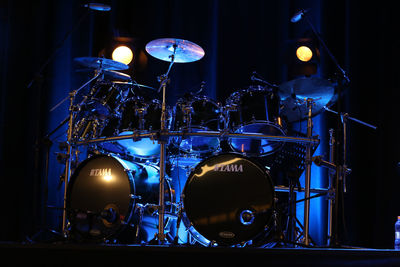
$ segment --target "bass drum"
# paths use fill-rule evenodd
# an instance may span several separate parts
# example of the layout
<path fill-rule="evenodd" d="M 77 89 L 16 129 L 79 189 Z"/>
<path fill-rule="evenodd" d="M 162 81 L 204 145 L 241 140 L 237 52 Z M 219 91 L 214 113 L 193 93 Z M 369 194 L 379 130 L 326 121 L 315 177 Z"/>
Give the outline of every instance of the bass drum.
<path fill-rule="evenodd" d="M 133 227 L 135 233 L 132 238 L 134 242 L 150 241 L 158 231 L 158 219 L 156 208 L 158 202 L 159 172 L 157 166 L 136 163 L 123 160 L 115 156 L 97 155 L 83 161 L 76 169 L 69 182 L 67 192 L 67 214 L 70 225 L 70 231 L 72 238 L 81 241 L 104 241 L 114 238 L 118 240 L 118 234 L 129 225 Z M 174 200 L 173 192 L 167 179 L 165 179 L 165 202 L 170 204 L 165 207 L 165 213 L 173 213 L 173 208 L 171 204 Z M 165 227 L 170 227 L 170 219 L 166 218 Z"/>
<path fill-rule="evenodd" d="M 227 153 L 211 157 L 198 164 L 187 180 L 183 192 L 183 202 L 185 214 L 183 222 L 196 241 L 206 246 L 212 241 L 219 245 L 227 246 L 238 244 L 252 240 L 259 235 L 266 233 L 271 223 L 272 213 L 274 206 L 274 188 L 269 173 L 262 167 L 248 158 L 235 153 Z"/>

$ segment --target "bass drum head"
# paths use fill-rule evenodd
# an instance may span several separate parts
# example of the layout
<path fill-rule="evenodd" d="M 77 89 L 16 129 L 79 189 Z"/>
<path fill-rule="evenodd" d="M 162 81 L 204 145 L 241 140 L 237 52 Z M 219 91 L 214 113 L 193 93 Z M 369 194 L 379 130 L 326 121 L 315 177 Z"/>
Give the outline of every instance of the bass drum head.
<path fill-rule="evenodd" d="M 211 240 L 220 245 L 232 245 L 249 241 L 265 231 L 271 220 L 274 201 L 274 188 L 269 173 L 256 163 L 241 155 L 234 153 L 227 153 L 211 157 L 198 164 L 187 180 L 183 193 L 183 203 L 188 223 L 183 220 L 186 226 L 196 240 L 206 246 Z"/>
<path fill-rule="evenodd" d="M 73 227 L 70 231 L 74 234 L 78 234 L 80 239 L 89 240 L 103 240 L 119 231 L 125 223 L 130 221 L 134 203 L 132 196 L 135 194 L 133 178 L 130 170 L 132 170 L 132 163 L 123 160 L 116 157 L 103 155 L 97 155 L 82 162 L 71 177 L 67 191 L 67 203 L 68 219 Z"/>

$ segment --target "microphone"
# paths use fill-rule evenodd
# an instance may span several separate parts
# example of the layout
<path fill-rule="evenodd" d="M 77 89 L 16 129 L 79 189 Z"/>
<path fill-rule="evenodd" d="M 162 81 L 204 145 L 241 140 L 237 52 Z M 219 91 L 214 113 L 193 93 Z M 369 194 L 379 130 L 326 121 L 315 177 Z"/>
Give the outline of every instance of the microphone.
<path fill-rule="evenodd" d="M 87 3 L 89 4 L 85 4 L 84 7 L 86 7 L 92 10 L 98 11 L 107 12 L 111 10 L 111 6 L 100 3 Z"/>
<path fill-rule="evenodd" d="M 295 23 L 301 20 L 303 16 L 307 13 L 308 13 L 309 9 L 303 10 L 305 9 L 301 9 L 301 10 L 294 14 L 292 18 L 289 20 L 293 23 Z"/>

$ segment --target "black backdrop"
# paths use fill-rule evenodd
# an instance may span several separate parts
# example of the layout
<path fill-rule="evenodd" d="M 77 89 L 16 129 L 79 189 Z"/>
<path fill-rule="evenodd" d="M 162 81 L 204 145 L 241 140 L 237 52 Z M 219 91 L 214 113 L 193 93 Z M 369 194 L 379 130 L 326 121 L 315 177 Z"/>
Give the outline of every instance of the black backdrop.
<path fill-rule="evenodd" d="M 360 1 L 240 1 L 173 1 L 109 1 L 113 11 L 107 13 L 91 12 L 84 16 L 83 1 L 37 1 L 21 4 L 14 1 L 2 1 L 0 15 L 0 110 L 0 140 L 1 200 L 0 240 L 23 240 L 37 231 L 41 225 L 44 215 L 42 208 L 46 193 L 44 180 L 45 148 L 40 141 L 43 136 L 57 125 L 67 114 L 68 107 L 66 103 L 50 114 L 49 109 L 65 97 L 72 88 L 76 88 L 89 77 L 77 72 L 72 58 L 86 56 L 97 56 L 98 51 L 105 46 L 116 29 L 121 33 L 128 33 L 135 38 L 136 45 L 140 48 L 153 39 L 168 37 L 187 39 L 202 46 L 207 54 L 201 61 L 187 64 L 176 64 L 172 71 L 167 100 L 172 105 L 183 92 L 197 89 L 201 81 L 206 81 L 205 94 L 222 102 L 231 92 L 249 85 L 252 71 L 256 71 L 270 81 L 278 84 L 287 81 L 288 77 L 285 59 L 289 40 L 300 36 L 308 27 L 304 20 L 294 25 L 288 21 L 299 8 L 309 8 L 310 18 L 343 68 L 348 71 L 351 83 L 341 99 L 342 110 L 359 119 L 378 126 L 377 132 L 349 121 L 348 165 L 353 171 L 348 178 L 344 204 L 345 227 L 341 227 L 341 240 L 343 244 L 380 248 L 391 248 L 393 243 L 393 224 L 400 211 L 397 200 L 399 183 L 399 150 L 398 101 L 399 97 L 398 66 L 400 45 L 393 1 L 368 2 Z M 57 142 L 63 139 L 64 127 L 56 134 L 50 156 L 49 185 L 49 205 L 59 205 L 63 195 L 56 189 L 62 167 L 57 164 L 53 155 Z M 165 72 L 168 64 L 148 56 L 147 68 L 138 68 L 132 74 L 138 82 L 157 87 L 156 76 Z M 336 71 L 327 54 L 321 51 L 320 76 L 329 77 Z M 336 120 L 325 113 L 326 127 L 336 127 Z M 62 42 L 74 25 L 76 29 Z M 53 211 L 46 213 L 50 218 L 58 212 Z M 33 85 L 27 88 L 33 78 Z"/>

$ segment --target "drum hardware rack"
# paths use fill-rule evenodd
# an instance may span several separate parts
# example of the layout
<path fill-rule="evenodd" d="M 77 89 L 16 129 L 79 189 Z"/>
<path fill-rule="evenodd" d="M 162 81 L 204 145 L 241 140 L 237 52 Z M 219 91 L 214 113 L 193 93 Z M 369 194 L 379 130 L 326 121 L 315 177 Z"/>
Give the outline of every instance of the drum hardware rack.
<path fill-rule="evenodd" d="M 308 138 L 291 136 L 277 136 L 249 133 L 232 133 L 212 131 L 206 131 L 193 133 L 187 132 L 163 131 L 165 132 L 139 133 L 135 133 L 128 135 L 99 138 L 75 142 L 71 146 L 78 146 L 92 144 L 92 143 L 107 142 L 126 139 L 138 140 L 142 138 L 149 138 L 155 142 L 163 142 L 170 137 L 182 137 L 182 138 L 194 136 L 229 138 L 258 139 L 266 139 L 275 141 L 297 143 L 304 143 L 310 147 L 317 146 L 321 140 L 313 137 Z M 307 184 L 308 187 L 300 188 L 294 188 L 294 191 L 301 192 L 317 193 L 319 196 L 328 192 L 328 189 L 316 188 L 309 188 L 310 184 Z M 283 186 L 276 186 L 275 189 L 278 192 L 290 192 L 290 188 Z M 300 201 L 308 201 L 313 198 L 318 196 L 311 196 Z M 158 213 L 164 223 L 164 215 L 162 211 Z M 163 236 L 158 235 L 157 238 L 160 242 L 165 242 L 162 239 Z M 312 160 L 307 161 L 306 159 L 305 163 L 309 162 L 311 166 Z M 160 169 L 162 161 L 160 157 Z"/>

